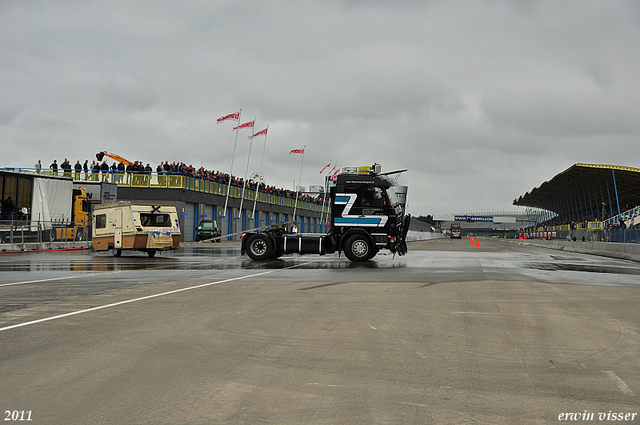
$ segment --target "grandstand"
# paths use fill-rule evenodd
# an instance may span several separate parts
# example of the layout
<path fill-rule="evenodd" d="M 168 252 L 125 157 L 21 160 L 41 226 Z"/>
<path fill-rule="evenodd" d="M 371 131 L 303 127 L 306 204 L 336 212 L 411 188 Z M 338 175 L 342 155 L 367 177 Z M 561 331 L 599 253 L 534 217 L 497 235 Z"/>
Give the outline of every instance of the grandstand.
<path fill-rule="evenodd" d="M 526 230 L 525 235 L 538 237 L 542 234 L 547 237 L 551 234 L 557 237 L 595 241 L 630 242 L 640 241 L 640 169 L 632 167 L 578 163 L 514 200 L 513 205 L 536 208 L 544 211 L 537 222 Z"/>

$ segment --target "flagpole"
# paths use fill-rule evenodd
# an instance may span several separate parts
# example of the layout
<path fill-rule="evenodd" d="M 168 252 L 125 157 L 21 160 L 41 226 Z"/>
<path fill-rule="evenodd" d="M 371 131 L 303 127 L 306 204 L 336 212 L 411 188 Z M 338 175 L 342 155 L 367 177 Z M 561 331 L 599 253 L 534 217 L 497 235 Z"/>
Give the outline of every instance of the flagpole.
<path fill-rule="evenodd" d="M 305 144 L 303 150 L 302 155 L 301 166 L 299 175 L 298 186 L 296 189 L 296 198 L 294 207 L 293 220 L 294 225 L 296 220 L 296 215 L 298 199 L 298 189 L 300 186 L 301 182 L 301 178 L 303 166 L 304 158 L 304 151 L 306 150 L 306 146 Z"/>
<path fill-rule="evenodd" d="M 323 201 L 321 216 L 321 225 L 324 224 L 324 216 L 325 212 L 326 200 L 328 188 L 328 181 L 329 177 L 328 174 L 325 178 L 324 188 Z"/>
<path fill-rule="evenodd" d="M 324 193 L 322 197 L 323 203 L 322 202 L 321 219 L 320 225 L 322 226 L 324 220 L 325 206 L 326 196 L 327 182 L 327 178 L 328 177 L 324 176 L 325 180 L 323 188 L 324 188 Z M 331 164 L 331 162 L 321 170 L 321 175 Z"/>
<path fill-rule="evenodd" d="M 263 147 L 262 157 L 261 162 L 259 174 L 259 179 L 263 179 L 262 175 L 263 163 L 266 148 L 267 134 L 267 133 L 265 133 L 265 137 Z M 252 219 L 255 219 L 255 212 L 258 194 L 259 192 L 259 185 L 258 183 L 255 199 L 254 197 L 254 202 L 252 215 Z M 267 227 L 269 226 L 269 223 L 266 223 Z M 269 126 L 267 124 L 267 132 Z"/>
<path fill-rule="evenodd" d="M 324 218 L 324 212 L 325 208 L 324 201 L 324 193 L 323 195 L 323 201 L 321 213 L 321 218 L 320 222 L 321 226 L 322 226 Z M 323 187 L 323 188 L 326 193 L 326 175 L 325 177 L 324 176 L 325 180 Z"/>
<path fill-rule="evenodd" d="M 247 184 L 247 178 L 251 152 L 252 148 L 253 139 L 255 130 L 255 126 L 252 126 L 252 135 L 250 138 L 250 144 L 247 163 L 243 183 L 243 187 L 241 200 L 239 214 L 238 218 L 242 217 L 242 210 L 245 193 L 246 188 Z M 254 124 L 255 122 L 255 117 L 254 119 Z"/>
<path fill-rule="evenodd" d="M 225 200 L 225 204 L 224 208 L 223 217 L 226 217 L 227 213 L 228 200 L 230 193 L 230 189 L 232 182 L 232 177 L 233 177 L 232 173 L 237 143 L 238 136 L 239 132 L 239 126 L 236 130 L 236 134 L 232 156 L 231 166 L 229 175 L 229 179 L 227 192 Z M 238 127 L 240 124 L 242 108 L 241 107 L 238 117 Z"/>
<path fill-rule="evenodd" d="M 337 159 L 336 159 L 334 167 L 328 172 L 326 177 L 325 178 L 325 190 L 323 204 L 323 213 L 326 202 L 326 200 L 329 190 L 329 182 L 332 178 L 332 174 L 336 168 L 337 166 Z M 327 214 L 326 219 L 328 224 L 328 220 L 331 206 L 327 206 Z M 322 214 L 321 216 L 321 225 L 323 221 L 322 218 Z"/>

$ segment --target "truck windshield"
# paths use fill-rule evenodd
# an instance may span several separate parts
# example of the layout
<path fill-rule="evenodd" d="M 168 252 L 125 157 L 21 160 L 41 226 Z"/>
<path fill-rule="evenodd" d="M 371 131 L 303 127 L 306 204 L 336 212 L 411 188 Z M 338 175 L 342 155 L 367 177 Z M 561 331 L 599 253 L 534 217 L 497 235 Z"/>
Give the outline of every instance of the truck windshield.
<path fill-rule="evenodd" d="M 140 217 L 141 225 L 147 227 L 172 227 L 171 219 L 169 214 L 160 214 L 144 213 L 140 213 Z"/>
<path fill-rule="evenodd" d="M 392 205 L 398 204 L 398 203 L 404 206 L 406 202 L 407 186 L 399 186 L 395 185 L 397 186 L 392 186 L 387 189 L 387 193 L 390 201 Z"/>

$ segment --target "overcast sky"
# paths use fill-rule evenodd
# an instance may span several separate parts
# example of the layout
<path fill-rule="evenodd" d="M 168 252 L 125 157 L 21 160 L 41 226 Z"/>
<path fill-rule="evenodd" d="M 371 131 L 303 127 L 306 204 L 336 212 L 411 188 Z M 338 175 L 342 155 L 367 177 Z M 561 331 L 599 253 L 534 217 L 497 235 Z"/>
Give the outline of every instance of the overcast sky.
<path fill-rule="evenodd" d="M 409 211 L 415 215 L 511 210 L 513 200 L 576 163 L 600 163 L 640 167 L 640 1 L 562 1 L 274 0 L 264 1 L 146 0 L 72 1 L 0 0 L 0 167 L 32 167 L 38 158 L 46 167 L 53 161 L 93 159 L 101 149 L 155 166 L 166 159 L 228 172 L 234 140 L 231 121 L 216 125 L 217 118 L 242 109 L 242 122 L 256 118 L 256 131 L 270 125 L 263 171 L 268 184 L 290 188 L 298 178 L 301 157 L 288 151 L 306 146 L 302 185 L 322 184 L 320 169 L 330 161 L 345 166 L 380 162 L 384 171 L 408 168 L 398 181 L 409 186 Z M 243 177 L 247 162 L 250 130 L 241 130 L 233 172 Z M 248 174 L 258 171 L 264 138 L 255 138 Z"/>

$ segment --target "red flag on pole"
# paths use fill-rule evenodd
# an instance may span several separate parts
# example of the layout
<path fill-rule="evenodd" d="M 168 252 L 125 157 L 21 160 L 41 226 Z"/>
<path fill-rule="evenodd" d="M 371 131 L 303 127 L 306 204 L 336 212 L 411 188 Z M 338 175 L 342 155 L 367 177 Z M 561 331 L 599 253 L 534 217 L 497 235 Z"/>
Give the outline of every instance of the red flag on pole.
<path fill-rule="evenodd" d="M 304 154 L 304 149 L 295 149 L 291 150 L 289 154 L 293 153 Z"/>
<path fill-rule="evenodd" d="M 320 174 L 322 174 L 327 168 L 331 166 L 331 163 L 329 163 L 321 169 Z"/>
<path fill-rule="evenodd" d="M 229 119 L 239 120 L 240 118 L 240 112 L 238 112 L 236 113 L 229 114 L 227 115 L 222 117 L 217 120 L 217 124 L 219 124 Z"/>
<path fill-rule="evenodd" d="M 257 136 L 262 135 L 267 135 L 267 133 L 268 127 L 263 130 L 259 132 L 255 133 L 251 136 L 247 137 L 250 139 Z"/>
<path fill-rule="evenodd" d="M 252 120 L 254 121 L 244 123 L 238 126 L 233 128 L 233 130 L 235 130 L 241 128 L 253 128 L 254 126 L 255 120 Z"/>

